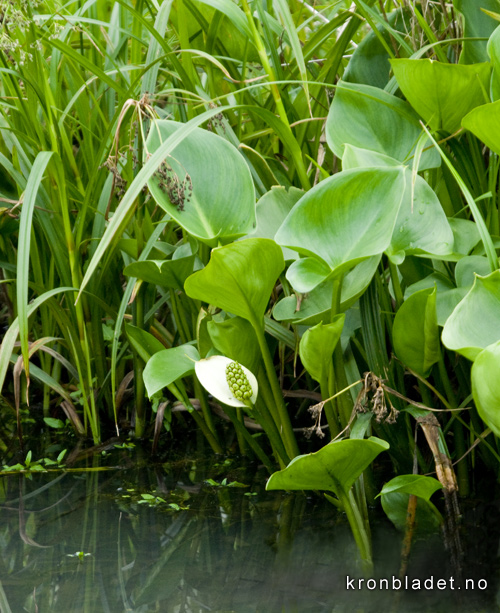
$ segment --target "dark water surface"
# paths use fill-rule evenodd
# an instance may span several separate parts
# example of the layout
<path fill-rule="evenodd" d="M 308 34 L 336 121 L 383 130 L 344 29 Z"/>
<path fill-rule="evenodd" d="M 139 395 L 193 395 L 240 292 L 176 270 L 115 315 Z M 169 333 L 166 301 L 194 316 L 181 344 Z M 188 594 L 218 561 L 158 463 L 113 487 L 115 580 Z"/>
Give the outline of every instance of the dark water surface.
<path fill-rule="evenodd" d="M 498 571 L 498 542 L 488 530 L 487 522 L 498 523 L 498 514 L 492 506 L 473 520 L 479 527 L 469 540 L 484 538 L 474 555 L 474 541 L 466 546 L 474 558 L 463 573 L 474 581 L 474 589 L 449 589 L 450 568 L 440 535 L 414 543 L 408 571 L 409 586 L 417 576 L 430 589 L 410 590 L 380 589 L 380 577 L 390 580 L 399 573 L 401 536 L 381 517 L 372 523 L 377 589 L 359 588 L 358 579 L 362 577 L 353 540 L 342 514 L 318 497 L 264 491 L 266 473 L 239 467 L 235 460 L 218 461 L 184 460 L 155 463 L 135 449 L 121 449 L 87 459 L 82 471 L 4 475 L 0 477 L 0 613 L 136 612 L 189 613 L 355 613 L 382 612 L 497 611 Z M 437 579 L 446 579 L 448 590 L 437 590 Z M 485 580 L 488 588 L 480 590 L 478 581 Z"/>

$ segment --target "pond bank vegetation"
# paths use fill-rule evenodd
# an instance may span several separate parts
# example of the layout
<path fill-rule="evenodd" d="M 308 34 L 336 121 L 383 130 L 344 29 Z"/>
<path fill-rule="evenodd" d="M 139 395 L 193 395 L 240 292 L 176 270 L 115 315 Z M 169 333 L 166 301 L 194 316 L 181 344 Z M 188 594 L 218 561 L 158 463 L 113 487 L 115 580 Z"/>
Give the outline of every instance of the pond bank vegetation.
<path fill-rule="evenodd" d="M 496 0 L 441 2 L 355 0 L 316 5 L 305 0 L 134 0 L 71 2 L 0 2 L 0 322 L 1 447 L 5 454 L 15 440 L 23 455 L 17 471 L 49 466 L 31 455 L 23 437 L 30 431 L 71 432 L 97 446 L 113 436 L 147 440 L 153 454 L 182 443 L 195 427 L 197 448 L 257 461 L 269 474 L 268 489 L 322 491 L 335 508 L 346 514 L 367 577 L 373 569 L 370 509 L 379 505 L 403 536 L 403 568 L 418 529 L 442 529 L 457 577 L 463 564 L 462 506 L 479 494 L 484 474 L 496 484 L 500 463 L 500 218 L 498 196 L 500 141 L 500 17 Z M 66 459 L 53 460 L 59 470 Z"/>

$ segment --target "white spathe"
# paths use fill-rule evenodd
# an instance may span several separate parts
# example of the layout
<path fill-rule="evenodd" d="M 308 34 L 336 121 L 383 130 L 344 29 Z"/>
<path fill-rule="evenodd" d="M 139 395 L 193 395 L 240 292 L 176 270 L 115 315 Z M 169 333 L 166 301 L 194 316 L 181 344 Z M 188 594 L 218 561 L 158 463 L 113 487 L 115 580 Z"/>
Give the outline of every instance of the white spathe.
<path fill-rule="evenodd" d="M 209 358 L 197 361 L 195 365 L 195 372 L 200 382 L 207 391 L 218 400 L 223 403 L 230 406 L 249 408 L 246 404 L 235 397 L 228 384 L 226 374 L 226 367 L 235 361 L 223 356 L 216 355 Z M 255 375 L 244 366 L 240 364 L 242 369 L 245 374 L 252 389 L 252 395 L 249 400 L 251 404 L 255 403 L 258 391 L 258 385 Z"/>

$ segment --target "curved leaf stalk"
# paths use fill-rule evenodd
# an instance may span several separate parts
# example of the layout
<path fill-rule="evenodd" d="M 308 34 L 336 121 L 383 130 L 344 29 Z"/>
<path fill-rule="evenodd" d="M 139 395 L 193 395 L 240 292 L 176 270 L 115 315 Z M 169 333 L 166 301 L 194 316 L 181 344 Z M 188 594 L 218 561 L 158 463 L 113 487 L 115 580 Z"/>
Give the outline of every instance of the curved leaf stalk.
<path fill-rule="evenodd" d="M 327 397 L 336 396 L 338 392 L 348 388 L 349 385 L 345 371 L 343 354 L 341 341 L 340 338 L 333 352 L 333 367 L 328 376 L 328 393 Z M 346 428 L 350 422 L 353 406 L 352 397 L 347 394 L 341 394 L 336 397 L 337 417 L 340 422 L 342 430 Z M 330 314 L 331 322 L 335 317 L 340 311 L 341 291 L 343 279 L 343 274 L 334 280 L 332 291 L 332 304 Z M 332 432 L 332 439 L 334 437 Z"/>
<path fill-rule="evenodd" d="M 271 444 L 276 461 L 282 469 L 289 463 L 291 459 L 288 455 L 281 437 L 279 427 L 279 419 L 277 424 L 269 408 L 273 406 L 274 402 L 273 394 L 265 373 L 261 372 L 258 377 L 259 393 L 254 409 L 258 422 L 263 428 Z"/>
<path fill-rule="evenodd" d="M 348 520 L 350 526 L 363 563 L 363 568 L 364 572 L 367 576 L 371 575 L 373 568 L 373 564 L 371 540 L 370 536 L 367 532 L 364 520 L 355 499 L 352 488 L 346 493 L 339 487 L 338 496 Z"/>
<path fill-rule="evenodd" d="M 403 304 L 404 300 L 404 296 L 402 290 L 397 266 L 389 259 L 389 267 L 392 283 L 393 288 L 396 301 L 396 311 Z"/>
<path fill-rule="evenodd" d="M 331 440 L 337 437 L 341 431 L 339 424 L 338 407 L 338 403 L 333 400 L 329 400 L 325 402 L 324 407 L 325 416 L 329 427 Z M 320 383 L 321 396 L 323 400 L 331 397 L 336 394 L 335 385 L 335 378 L 333 364 L 331 362 L 328 373 Z"/>
<path fill-rule="evenodd" d="M 279 416 L 279 423 L 277 423 L 288 456 L 293 459 L 299 454 L 299 448 L 292 428 L 289 414 L 285 404 L 270 352 L 264 334 L 262 326 L 253 319 L 250 321 L 255 331 L 263 359 L 267 376 L 271 389 L 275 406 L 277 410 L 277 416 L 273 414 L 275 420 Z"/>

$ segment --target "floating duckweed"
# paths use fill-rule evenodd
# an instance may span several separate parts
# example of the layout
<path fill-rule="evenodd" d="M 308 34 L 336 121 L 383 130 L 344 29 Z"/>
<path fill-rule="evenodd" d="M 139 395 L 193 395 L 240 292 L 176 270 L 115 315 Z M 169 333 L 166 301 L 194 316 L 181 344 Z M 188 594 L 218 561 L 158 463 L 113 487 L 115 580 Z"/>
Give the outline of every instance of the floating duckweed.
<path fill-rule="evenodd" d="M 229 387 L 236 399 L 245 401 L 252 397 L 253 391 L 247 377 L 244 372 L 240 364 L 231 361 L 226 368 L 226 377 Z"/>

